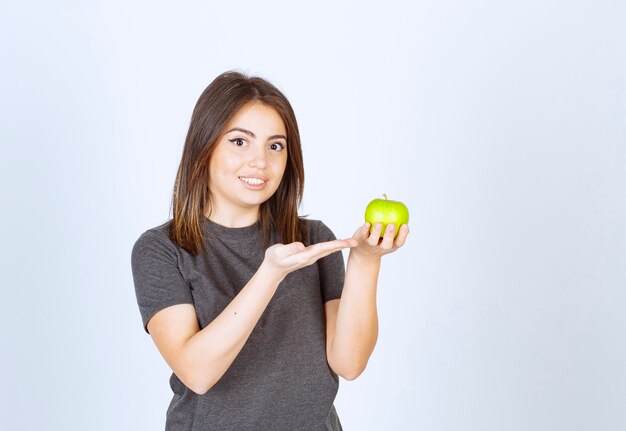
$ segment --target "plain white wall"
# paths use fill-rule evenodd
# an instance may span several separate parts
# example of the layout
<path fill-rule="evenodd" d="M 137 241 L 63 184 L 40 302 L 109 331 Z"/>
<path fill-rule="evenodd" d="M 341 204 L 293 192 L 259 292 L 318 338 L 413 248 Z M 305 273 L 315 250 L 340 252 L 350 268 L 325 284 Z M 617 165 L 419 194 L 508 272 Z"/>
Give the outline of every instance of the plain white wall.
<path fill-rule="evenodd" d="M 269 79 L 291 99 L 301 127 L 307 178 L 303 212 L 326 222 L 338 236 L 349 236 L 361 222 L 366 203 L 383 193 L 407 203 L 411 211 L 411 239 L 401 251 L 386 258 L 378 287 L 380 331 L 377 347 L 364 374 L 353 382 L 341 381 L 336 405 L 345 430 L 626 430 L 626 80 L 626 7 L 622 1 L 525 0 L 519 1 L 252 2 L 133 2 L 84 0 L 5 2 L 0 6 L 0 101 L 1 273 L 0 422 L 6 430 L 162 430 L 170 393 L 167 367 L 141 325 L 130 270 L 130 250 L 140 233 L 168 219 L 173 183 L 192 109 L 202 90 L 221 72 L 234 68 Z"/>

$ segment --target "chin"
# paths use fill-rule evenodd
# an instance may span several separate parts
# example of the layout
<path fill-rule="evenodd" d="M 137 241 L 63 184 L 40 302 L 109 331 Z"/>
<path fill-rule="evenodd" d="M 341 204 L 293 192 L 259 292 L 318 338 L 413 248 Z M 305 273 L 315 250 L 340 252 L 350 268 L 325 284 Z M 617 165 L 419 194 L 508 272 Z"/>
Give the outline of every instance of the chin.
<path fill-rule="evenodd" d="M 242 199 L 242 202 L 244 206 L 249 207 L 259 206 L 271 198 L 271 195 L 268 196 L 258 197 L 255 199 Z"/>

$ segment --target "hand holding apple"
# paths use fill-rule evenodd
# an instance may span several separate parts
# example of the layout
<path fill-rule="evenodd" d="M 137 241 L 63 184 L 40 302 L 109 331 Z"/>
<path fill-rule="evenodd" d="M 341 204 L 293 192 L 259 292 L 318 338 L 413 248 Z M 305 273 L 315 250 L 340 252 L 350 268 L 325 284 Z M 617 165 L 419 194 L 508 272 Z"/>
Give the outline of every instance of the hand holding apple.
<path fill-rule="evenodd" d="M 407 207 L 403 203 L 398 201 L 388 200 L 386 195 L 384 193 L 383 195 L 385 199 L 373 199 L 368 205 L 365 212 L 365 221 L 371 224 L 370 233 L 374 228 L 375 223 L 382 223 L 382 228 L 380 233 L 380 237 L 384 236 L 388 224 L 394 224 L 395 226 L 394 239 L 397 235 L 402 224 L 408 224 L 409 218 L 409 212 Z"/>
<path fill-rule="evenodd" d="M 394 252 L 405 244 L 409 233 L 408 220 L 409 216 L 407 208 L 402 202 L 388 200 L 385 195 L 385 199 L 374 199 L 367 207 L 365 214 L 365 223 L 356 231 L 352 238 L 358 241 L 357 247 L 351 248 L 350 258 L 362 262 L 364 258 L 370 264 L 374 261 L 379 261 L 383 255 Z"/>

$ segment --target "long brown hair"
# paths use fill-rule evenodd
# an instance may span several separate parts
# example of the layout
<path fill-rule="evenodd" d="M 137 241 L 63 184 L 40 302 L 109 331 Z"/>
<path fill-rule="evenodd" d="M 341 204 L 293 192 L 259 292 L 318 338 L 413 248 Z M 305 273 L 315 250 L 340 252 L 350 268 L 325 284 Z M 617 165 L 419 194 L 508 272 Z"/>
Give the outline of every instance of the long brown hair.
<path fill-rule="evenodd" d="M 199 98 L 193 112 L 174 186 L 172 202 L 172 221 L 170 231 L 170 239 L 181 247 L 195 255 L 206 249 L 201 224 L 205 217 L 204 213 L 212 207 L 209 190 L 209 160 L 218 141 L 225 131 L 226 126 L 243 105 L 251 101 L 258 101 L 276 110 L 284 123 L 287 135 L 287 164 L 279 187 L 271 197 L 260 205 L 259 218 L 266 243 L 270 242 L 270 232 L 274 229 L 278 231 L 282 242 L 306 241 L 306 233 L 298 215 L 298 208 L 302 199 L 304 183 L 304 172 L 299 131 L 294 112 L 288 100 L 274 85 L 259 77 L 250 77 L 235 71 L 228 71 L 218 76 L 204 91 Z"/>

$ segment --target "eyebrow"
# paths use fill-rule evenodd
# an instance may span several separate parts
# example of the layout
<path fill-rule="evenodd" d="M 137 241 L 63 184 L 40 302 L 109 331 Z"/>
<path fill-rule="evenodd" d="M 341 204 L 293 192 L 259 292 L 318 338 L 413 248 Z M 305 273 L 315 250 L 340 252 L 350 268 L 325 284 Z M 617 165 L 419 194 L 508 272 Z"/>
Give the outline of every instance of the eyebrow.
<path fill-rule="evenodd" d="M 227 134 L 234 131 L 239 131 L 244 133 L 256 139 L 256 135 L 251 131 L 242 128 L 236 127 L 235 127 L 226 132 L 226 134 Z M 273 135 L 267 138 L 269 140 L 281 138 L 287 140 L 286 136 L 282 135 Z"/>

